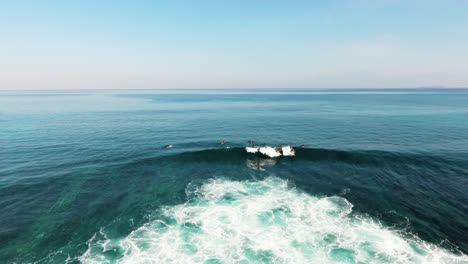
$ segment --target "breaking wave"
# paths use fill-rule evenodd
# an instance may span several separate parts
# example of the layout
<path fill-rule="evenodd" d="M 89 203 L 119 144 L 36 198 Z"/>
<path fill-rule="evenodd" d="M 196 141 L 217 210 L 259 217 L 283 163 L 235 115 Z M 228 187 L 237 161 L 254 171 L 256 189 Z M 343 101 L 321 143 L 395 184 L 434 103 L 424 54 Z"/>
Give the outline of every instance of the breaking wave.
<path fill-rule="evenodd" d="M 199 186 L 188 185 L 187 189 L 188 201 L 184 204 L 165 207 L 155 220 L 150 221 L 132 232 L 126 237 L 118 239 L 109 239 L 102 230 L 88 241 L 88 250 L 78 259 L 84 263 L 468 263 L 468 256 L 455 254 L 435 245 L 425 242 L 412 235 L 384 226 L 372 218 L 352 213 L 353 205 L 345 199 L 339 196 L 325 197 L 315 197 L 296 189 L 286 181 L 275 177 L 270 177 L 260 181 L 233 181 L 216 179 Z"/>

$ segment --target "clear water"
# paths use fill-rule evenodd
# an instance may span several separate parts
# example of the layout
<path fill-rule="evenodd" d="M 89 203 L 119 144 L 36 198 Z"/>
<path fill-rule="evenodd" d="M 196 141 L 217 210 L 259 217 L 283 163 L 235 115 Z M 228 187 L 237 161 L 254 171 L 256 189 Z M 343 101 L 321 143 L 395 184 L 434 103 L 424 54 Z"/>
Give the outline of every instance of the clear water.
<path fill-rule="evenodd" d="M 58 91 L 0 92 L 0 258 L 1 262 L 82 263 L 468 263 L 468 108 L 468 90 L 258 90 L 186 91 L 180 90 L 138 91 Z M 272 159 L 246 153 L 242 148 L 252 139 L 256 144 L 306 146 L 296 149 L 297 156 Z"/>

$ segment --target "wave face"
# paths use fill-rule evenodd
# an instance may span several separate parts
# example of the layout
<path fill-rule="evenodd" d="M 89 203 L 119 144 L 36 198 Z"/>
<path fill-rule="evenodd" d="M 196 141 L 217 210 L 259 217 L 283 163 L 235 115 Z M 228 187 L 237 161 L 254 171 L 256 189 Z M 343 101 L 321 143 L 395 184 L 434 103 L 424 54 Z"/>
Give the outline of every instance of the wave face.
<path fill-rule="evenodd" d="M 109 239 L 102 230 L 88 241 L 88 250 L 78 259 L 84 263 L 274 263 L 468 263 L 468 256 L 454 254 L 409 234 L 386 227 L 371 218 L 352 213 L 353 205 L 344 198 L 338 196 L 324 197 L 311 196 L 293 187 L 285 180 L 274 177 L 269 177 L 259 181 L 236 181 L 213 179 L 199 186 L 189 185 L 186 190 L 188 198 L 186 203 L 173 206 L 164 207 L 155 219 L 138 228 L 122 239 Z"/>

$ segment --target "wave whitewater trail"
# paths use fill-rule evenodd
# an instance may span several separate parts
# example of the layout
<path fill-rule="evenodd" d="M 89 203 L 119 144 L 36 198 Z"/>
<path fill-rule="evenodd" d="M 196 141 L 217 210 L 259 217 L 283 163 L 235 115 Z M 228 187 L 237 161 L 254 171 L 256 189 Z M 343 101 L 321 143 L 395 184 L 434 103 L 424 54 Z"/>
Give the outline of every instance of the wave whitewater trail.
<path fill-rule="evenodd" d="M 88 250 L 78 259 L 84 263 L 113 263 L 113 259 L 120 263 L 468 263 L 468 255 L 456 255 L 435 245 L 425 242 L 413 235 L 384 226 L 372 218 L 352 213 L 353 205 L 344 198 L 338 196 L 326 197 L 318 197 L 307 194 L 295 188 L 288 181 L 274 177 L 269 177 L 263 180 L 234 181 L 219 179 L 213 179 L 199 186 L 187 186 L 187 203 L 162 208 L 159 218 L 152 220 L 120 239 L 108 239 L 102 230 L 88 241 Z"/>

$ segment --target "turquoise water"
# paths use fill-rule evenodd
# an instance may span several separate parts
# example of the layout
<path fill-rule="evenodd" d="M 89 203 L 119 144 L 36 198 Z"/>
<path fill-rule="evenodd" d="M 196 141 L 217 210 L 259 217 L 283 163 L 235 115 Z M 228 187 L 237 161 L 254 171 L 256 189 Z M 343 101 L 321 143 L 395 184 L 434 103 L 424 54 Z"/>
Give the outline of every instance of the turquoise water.
<path fill-rule="evenodd" d="M 0 97 L 0 262 L 81 263 L 468 263 L 468 90 L 389 90 L 209 90 L 187 91 L 182 90 L 90 91 L 2 91 Z M 256 144 L 304 146 L 296 148 L 297 156 L 271 159 L 245 153 L 243 148 L 252 139 Z"/>

